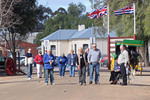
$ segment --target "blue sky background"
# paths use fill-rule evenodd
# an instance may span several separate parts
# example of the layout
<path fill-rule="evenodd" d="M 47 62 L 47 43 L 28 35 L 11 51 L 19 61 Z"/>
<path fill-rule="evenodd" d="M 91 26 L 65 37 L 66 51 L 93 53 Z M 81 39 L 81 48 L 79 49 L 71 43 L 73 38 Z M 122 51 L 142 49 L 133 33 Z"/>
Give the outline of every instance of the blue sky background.
<path fill-rule="evenodd" d="M 91 12 L 92 11 L 91 6 L 91 2 L 90 4 L 89 0 L 36 0 L 38 1 L 38 5 L 42 4 L 43 5 L 47 7 L 49 7 L 53 10 L 51 11 L 55 11 L 60 7 L 62 7 L 66 9 L 67 11 L 68 5 L 68 4 L 72 3 L 72 2 L 76 4 L 78 4 L 80 2 L 86 6 L 86 12 Z"/>

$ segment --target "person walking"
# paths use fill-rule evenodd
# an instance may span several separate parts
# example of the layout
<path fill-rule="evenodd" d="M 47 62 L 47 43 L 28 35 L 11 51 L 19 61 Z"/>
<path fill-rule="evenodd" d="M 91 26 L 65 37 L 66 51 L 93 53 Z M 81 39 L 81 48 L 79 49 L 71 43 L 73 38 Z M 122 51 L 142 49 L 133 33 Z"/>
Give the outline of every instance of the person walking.
<path fill-rule="evenodd" d="M 97 45 L 95 44 L 93 44 L 92 47 L 93 49 L 90 50 L 88 56 L 88 61 L 90 65 L 90 71 L 89 84 L 92 84 L 93 78 L 93 73 L 95 68 L 95 84 L 100 84 L 99 81 L 99 76 L 100 78 L 99 71 L 99 63 L 101 63 L 100 57 L 101 59 L 101 53 L 99 49 L 97 49 Z"/>
<path fill-rule="evenodd" d="M 51 85 L 54 85 L 54 75 L 53 71 L 54 67 L 55 59 L 54 55 L 52 54 L 50 50 L 48 50 L 46 54 L 45 54 L 43 58 L 45 73 L 45 85 L 48 85 L 48 78 L 50 73 L 50 79 Z"/>
<path fill-rule="evenodd" d="M 42 78 L 42 68 L 44 65 L 42 52 L 40 51 L 39 50 L 37 57 L 36 55 L 35 59 L 37 70 L 37 76 L 38 78 Z"/>
<path fill-rule="evenodd" d="M 44 55 L 47 53 L 47 50 L 45 50 Z M 45 77 L 45 68 L 44 70 L 44 79 Z"/>
<path fill-rule="evenodd" d="M 67 63 L 67 58 L 63 52 L 62 57 L 61 55 L 58 59 L 59 67 L 59 73 L 60 77 L 64 77 L 65 73 L 65 71 Z"/>
<path fill-rule="evenodd" d="M 29 48 L 28 51 L 25 56 L 25 66 L 27 66 L 27 79 L 30 80 L 32 79 L 31 75 L 32 77 L 32 69 L 33 59 L 31 51 L 31 48 Z"/>
<path fill-rule="evenodd" d="M 90 65 L 88 63 L 87 68 L 87 76 L 91 75 L 90 74 Z M 85 54 L 87 59 L 88 56 L 89 50 L 89 49 L 88 47 Z"/>
<path fill-rule="evenodd" d="M 70 73 L 70 77 L 75 77 L 75 68 L 77 60 L 77 55 L 73 53 L 75 52 L 72 50 L 70 51 L 72 52 L 67 55 L 69 69 Z"/>
<path fill-rule="evenodd" d="M 126 70 L 128 62 L 128 53 L 126 49 L 124 48 L 127 48 L 123 45 L 121 45 L 120 48 L 121 52 L 118 58 L 118 63 L 120 66 L 120 71 L 123 78 L 123 83 L 120 84 L 122 85 L 127 85 L 127 77 Z"/>
<path fill-rule="evenodd" d="M 79 48 L 79 52 L 77 56 L 77 61 L 79 76 L 79 84 L 82 85 L 86 85 L 86 67 L 88 63 L 87 62 L 87 58 L 85 53 L 84 53 L 82 48 Z"/>

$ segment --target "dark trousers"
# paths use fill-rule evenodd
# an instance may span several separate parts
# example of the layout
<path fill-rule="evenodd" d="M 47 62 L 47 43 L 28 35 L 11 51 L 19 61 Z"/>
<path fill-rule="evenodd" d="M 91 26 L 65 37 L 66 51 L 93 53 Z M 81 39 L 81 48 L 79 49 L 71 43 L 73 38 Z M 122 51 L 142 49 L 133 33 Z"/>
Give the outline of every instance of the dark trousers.
<path fill-rule="evenodd" d="M 111 72 L 110 80 L 108 81 L 114 81 L 115 79 L 114 73 L 116 72 L 112 71 Z"/>
<path fill-rule="evenodd" d="M 117 83 L 118 79 L 117 78 L 118 74 L 120 74 L 120 72 L 114 72 L 114 79 Z"/>
<path fill-rule="evenodd" d="M 126 69 L 124 65 L 124 64 L 125 63 L 121 64 L 120 68 L 121 74 L 123 78 L 123 84 L 127 84 L 127 78 Z"/>
<path fill-rule="evenodd" d="M 81 67 L 79 71 L 79 83 L 86 83 L 86 66 L 82 67 Z"/>
<path fill-rule="evenodd" d="M 111 71 L 110 81 L 118 81 L 117 77 L 119 73 L 120 75 L 120 72 L 117 72 Z"/>

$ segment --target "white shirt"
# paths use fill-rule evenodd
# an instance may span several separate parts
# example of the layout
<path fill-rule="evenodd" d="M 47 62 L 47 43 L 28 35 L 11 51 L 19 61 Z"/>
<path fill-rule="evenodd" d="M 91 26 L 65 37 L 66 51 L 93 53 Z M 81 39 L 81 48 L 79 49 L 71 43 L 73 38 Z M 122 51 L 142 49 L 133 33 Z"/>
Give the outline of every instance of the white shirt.
<path fill-rule="evenodd" d="M 127 65 L 128 59 L 128 52 L 125 50 L 121 51 L 121 55 L 120 53 L 118 60 L 118 64 L 122 65 L 120 64 L 125 63 L 125 67 Z"/>

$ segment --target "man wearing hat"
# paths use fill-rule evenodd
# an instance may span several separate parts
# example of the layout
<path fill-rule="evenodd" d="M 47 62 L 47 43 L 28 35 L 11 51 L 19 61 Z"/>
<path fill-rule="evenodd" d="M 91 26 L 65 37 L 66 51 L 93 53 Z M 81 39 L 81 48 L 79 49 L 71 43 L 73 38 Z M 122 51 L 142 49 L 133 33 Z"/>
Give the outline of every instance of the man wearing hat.
<path fill-rule="evenodd" d="M 42 68 L 44 65 L 43 60 L 43 56 L 41 51 L 39 51 L 37 57 L 36 55 L 35 59 L 37 70 L 37 76 L 38 78 L 42 78 Z"/>

